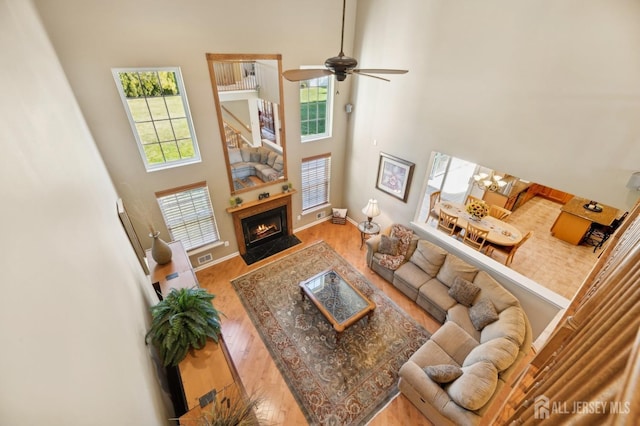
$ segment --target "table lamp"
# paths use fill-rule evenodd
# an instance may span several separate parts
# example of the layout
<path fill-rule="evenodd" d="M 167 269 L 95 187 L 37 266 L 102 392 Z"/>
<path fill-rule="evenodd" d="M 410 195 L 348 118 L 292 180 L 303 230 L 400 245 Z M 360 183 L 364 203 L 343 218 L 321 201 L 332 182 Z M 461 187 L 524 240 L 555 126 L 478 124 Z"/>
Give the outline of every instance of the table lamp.
<path fill-rule="evenodd" d="M 378 203 L 376 199 L 369 199 L 368 203 L 362 210 L 363 214 L 367 215 L 367 223 L 364 228 L 370 229 L 372 227 L 371 223 L 372 219 L 380 214 L 380 210 L 378 206 Z"/>

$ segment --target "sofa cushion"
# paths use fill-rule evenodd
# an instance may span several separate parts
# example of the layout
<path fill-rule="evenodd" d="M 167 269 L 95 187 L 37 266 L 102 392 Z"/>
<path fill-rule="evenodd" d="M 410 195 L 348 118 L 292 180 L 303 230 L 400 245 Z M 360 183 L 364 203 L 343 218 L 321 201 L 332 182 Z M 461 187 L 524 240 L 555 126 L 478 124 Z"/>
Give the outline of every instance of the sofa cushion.
<path fill-rule="evenodd" d="M 431 277 L 435 277 L 446 259 L 448 252 L 440 247 L 426 240 L 419 240 L 415 250 L 410 259 L 410 261 L 419 267 Z"/>
<path fill-rule="evenodd" d="M 379 253 L 383 254 L 387 254 L 393 256 L 397 256 L 398 254 L 399 238 L 389 237 L 385 235 L 381 235 L 381 239 L 378 248 Z"/>
<path fill-rule="evenodd" d="M 489 324 L 493 322 L 498 320 L 499 316 L 491 300 L 487 298 L 482 298 L 469 309 L 469 314 L 471 321 L 476 329 L 477 330 L 482 330 Z"/>
<path fill-rule="evenodd" d="M 457 275 L 454 280 L 453 285 L 449 289 L 448 294 L 452 297 L 459 303 L 467 307 L 470 307 L 476 296 L 480 292 L 480 288 L 471 282 Z"/>
<path fill-rule="evenodd" d="M 271 151 L 268 156 L 267 163 L 272 169 L 278 156 L 278 154 L 272 151 Z"/>
<path fill-rule="evenodd" d="M 500 312 L 510 306 L 515 306 L 519 305 L 518 299 L 503 287 L 485 271 L 480 271 L 473 280 L 474 284 L 478 285 L 482 289 L 476 299 L 488 298 L 492 301 L 497 311 Z"/>
<path fill-rule="evenodd" d="M 481 332 L 475 329 L 475 328 L 471 321 L 469 314 L 469 308 L 460 304 L 456 304 L 447 311 L 446 319 L 450 322 L 454 322 L 460 326 L 461 328 L 478 342 L 480 342 L 481 338 Z"/>
<path fill-rule="evenodd" d="M 504 337 L 513 341 L 519 346 L 524 342 L 526 331 L 526 325 L 522 309 L 518 306 L 514 306 L 506 309 L 499 313 L 498 320 L 488 325 L 482 330 L 480 342 L 483 343 L 487 341 L 501 337 Z"/>
<path fill-rule="evenodd" d="M 419 289 L 428 281 L 432 278 L 426 274 L 423 270 L 411 262 L 405 262 L 394 272 L 392 284 L 410 298 L 415 301 L 418 296 Z"/>
<path fill-rule="evenodd" d="M 282 172 L 282 171 L 284 167 L 284 161 L 283 156 L 277 154 L 276 159 L 273 165 L 273 169 L 277 171 L 278 172 Z"/>
<path fill-rule="evenodd" d="M 519 346 L 514 342 L 506 338 L 499 338 L 490 340 L 475 347 L 467 356 L 464 361 L 463 366 L 467 366 L 482 361 L 491 362 L 499 372 L 503 371 L 510 367 L 517 358 L 519 351 Z"/>
<path fill-rule="evenodd" d="M 250 156 L 250 160 L 248 161 L 255 163 L 259 163 L 260 161 L 260 152 L 256 149 L 254 148 L 249 151 Z"/>
<path fill-rule="evenodd" d="M 260 158 L 259 162 L 263 164 L 267 164 L 268 157 L 270 152 L 272 152 L 272 151 L 264 147 L 261 147 L 259 150 L 260 154 Z"/>
<path fill-rule="evenodd" d="M 253 150 L 247 147 L 244 147 L 240 149 L 243 163 L 244 162 L 250 162 L 251 160 L 251 151 Z"/>
<path fill-rule="evenodd" d="M 433 340 L 427 340 L 427 342 L 420 347 L 409 359 L 409 362 L 415 363 L 417 365 L 422 369 L 429 365 L 449 364 L 461 367 L 461 362 L 459 363 L 453 359 L 450 355 Z"/>
<path fill-rule="evenodd" d="M 228 151 L 229 159 L 229 163 L 231 164 L 238 163 L 243 161 L 242 155 L 240 149 L 236 148 L 229 148 Z"/>
<path fill-rule="evenodd" d="M 424 368 L 425 373 L 434 381 L 441 384 L 449 383 L 461 376 L 463 372 L 461 368 L 455 365 L 447 364 L 440 364 L 438 365 L 428 366 Z"/>
<path fill-rule="evenodd" d="M 465 359 L 472 350 L 478 346 L 478 342 L 466 333 L 463 329 L 453 322 L 447 322 L 431 336 L 431 340 L 440 348 L 450 356 L 458 365 L 462 365 Z M 430 363 L 430 365 L 435 365 L 434 363 Z"/>
<path fill-rule="evenodd" d="M 451 254 L 448 254 L 444 262 L 437 275 L 438 280 L 448 287 L 452 286 L 456 276 L 460 276 L 469 281 L 473 281 L 479 270 L 473 266 L 468 264 L 459 258 Z"/>
<path fill-rule="evenodd" d="M 498 380 L 498 373 L 494 365 L 485 361 L 462 367 L 463 374 L 446 387 L 446 391 L 454 402 L 463 407 L 469 410 L 477 410 L 484 406 L 491 398 L 496 389 Z"/>

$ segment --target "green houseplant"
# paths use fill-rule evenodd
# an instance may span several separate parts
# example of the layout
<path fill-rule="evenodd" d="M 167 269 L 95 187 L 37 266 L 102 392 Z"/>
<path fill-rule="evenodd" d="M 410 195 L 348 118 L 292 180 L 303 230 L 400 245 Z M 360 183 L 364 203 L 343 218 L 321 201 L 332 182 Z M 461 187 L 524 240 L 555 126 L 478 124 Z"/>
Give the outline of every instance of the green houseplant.
<path fill-rule="evenodd" d="M 218 343 L 221 330 L 220 315 L 224 315 L 216 309 L 211 302 L 216 296 L 201 288 L 184 288 L 180 289 L 173 289 L 162 301 L 151 307 L 152 320 L 151 327 L 146 336 L 146 341 L 150 338 L 152 343 L 157 347 L 165 366 L 177 366 L 186 356 L 190 349 L 200 349 L 205 345 L 208 337 Z"/>

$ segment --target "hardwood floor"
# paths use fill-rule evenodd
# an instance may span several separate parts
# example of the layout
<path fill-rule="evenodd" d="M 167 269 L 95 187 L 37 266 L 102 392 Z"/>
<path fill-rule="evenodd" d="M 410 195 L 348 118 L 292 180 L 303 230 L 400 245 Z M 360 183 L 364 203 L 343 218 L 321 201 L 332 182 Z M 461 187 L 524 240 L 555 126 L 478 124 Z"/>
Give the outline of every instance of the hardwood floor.
<path fill-rule="evenodd" d="M 260 393 L 264 398 L 259 414 L 267 425 L 298 425 L 307 423 L 299 407 L 231 285 L 230 280 L 278 259 L 317 241 L 324 240 L 330 245 L 401 308 L 433 334 L 441 325 L 398 290 L 368 268 L 365 263 L 365 248 L 360 249 L 360 234 L 356 227 L 349 222 L 344 225 L 336 225 L 328 221 L 296 233 L 303 243 L 248 267 L 239 256 L 197 272 L 200 285 L 216 295 L 214 305 L 225 313 L 222 329 L 230 352 L 244 385 L 249 393 Z M 511 268 L 566 297 L 571 298 L 597 260 L 592 247 L 572 245 L 552 237 L 549 230 L 560 210 L 560 205 L 545 199 L 536 197 L 511 214 L 509 221 L 524 232 L 534 230 L 534 236 L 521 247 L 515 256 Z M 409 424 L 419 426 L 432 424 L 403 396 L 399 395 L 369 423 L 374 426 Z M 493 258 L 502 261 L 501 254 L 495 253 Z"/>
<path fill-rule="evenodd" d="M 371 284 L 375 285 L 400 307 L 432 334 L 440 327 L 439 323 L 398 290 L 368 268 L 365 263 L 365 248 L 360 249 L 360 234 L 356 227 L 348 222 L 344 225 L 336 225 L 328 221 L 296 233 L 303 243 L 272 257 L 248 266 L 244 262 L 239 256 L 197 272 L 197 276 L 201 286 L 217 296 L 213 302 L 224 314 L 222 329 L 225 340 L 243 383 L 249 393 L 260 393 L 264 398 L 259 414 L 267 425 L 294 425 L 307 424 L 306 420 L 278 370 L 229 281 L 317 241 L 324 240 L 329 244 L 367 278 Z M 374 426 L 409 424 L 419 426 L 432 424 L 403 396 L 399 395 L 369 423 Z"/>

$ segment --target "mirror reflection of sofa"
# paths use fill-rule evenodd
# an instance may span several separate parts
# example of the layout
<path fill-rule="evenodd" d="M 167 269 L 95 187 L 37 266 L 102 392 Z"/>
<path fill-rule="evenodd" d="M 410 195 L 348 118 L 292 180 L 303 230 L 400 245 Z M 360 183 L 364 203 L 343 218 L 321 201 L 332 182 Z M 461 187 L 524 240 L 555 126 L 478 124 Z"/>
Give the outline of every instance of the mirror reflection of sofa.
<path fill-rule="evenodd" d="M 368 266 L 382 276 L 443 324 L 422 347 L 415 352 L 399 371 L 399 390 L 433 423 L 439 425 L 476 425 L 482 422 L 483 417 L 504 386 L 511 386 L 522 367 L 521 361 L 531 352 L 532 333 L 528 318 L 518 300 L 488 273 L 469 264 L 436 244 L 418 238 L 409 228 L 396 224 L 366 241 Z"/>
<path fill-rule="evenodd" d="M 284 162 L 281 154 L 265 147 L 249 148 L 251 147 L 245 147 L 241 148 L 228 148 L 229 161 L 233 179 L 243 179 L 251 176 L 255 176 L 265 182 L 270 182 L 275 181 L 283 177 Z"/>

